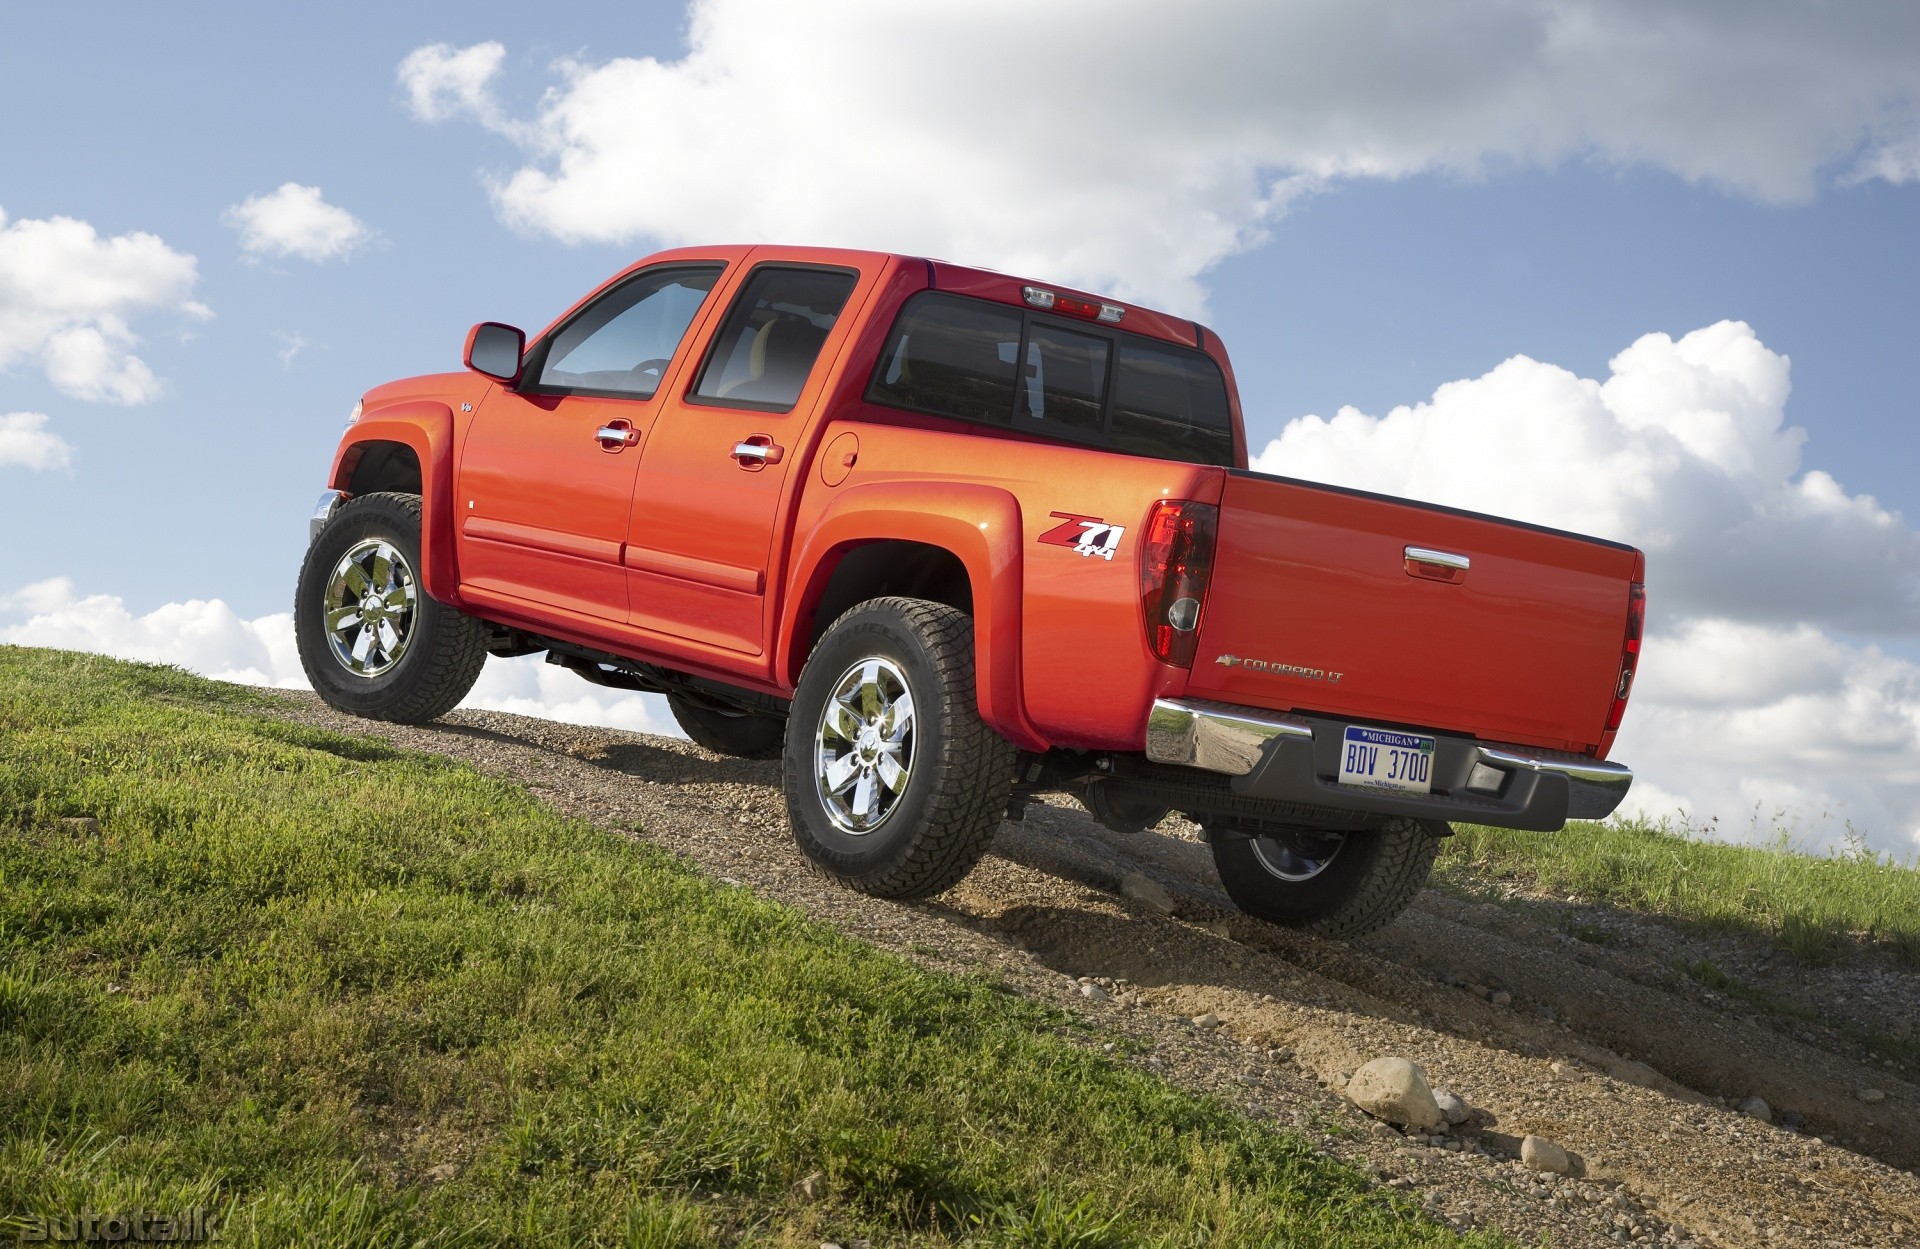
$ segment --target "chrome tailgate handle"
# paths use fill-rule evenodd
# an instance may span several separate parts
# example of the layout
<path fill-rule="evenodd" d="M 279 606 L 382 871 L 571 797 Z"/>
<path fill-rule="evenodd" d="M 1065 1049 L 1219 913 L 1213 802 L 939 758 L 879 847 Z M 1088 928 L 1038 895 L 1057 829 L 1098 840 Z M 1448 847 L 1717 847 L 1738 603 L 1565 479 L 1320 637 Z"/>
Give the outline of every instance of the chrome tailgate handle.
<path fill-rule="evenodd" d="M 1470 568 L 1470 558 L 1465 555 L 1409 545 L 1403 549 L 1404 569 L 1408 575 L 1448 583 L 1458 583 L 1464 580 Z"/>

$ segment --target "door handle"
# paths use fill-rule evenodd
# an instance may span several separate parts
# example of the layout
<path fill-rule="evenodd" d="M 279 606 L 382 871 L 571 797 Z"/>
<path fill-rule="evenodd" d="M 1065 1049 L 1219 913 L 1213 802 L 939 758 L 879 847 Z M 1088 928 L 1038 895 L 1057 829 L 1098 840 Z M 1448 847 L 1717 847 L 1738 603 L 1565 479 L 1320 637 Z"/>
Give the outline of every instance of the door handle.
<path fill-rule="evenodd" d="M 1470 558 L 1464 555 L 1407 545 L 1403 552 L 1405 572 L 1409 575 L 1454 584 L 1463 582 L 1470 568 Z"/>
<path fill-rule="evenodd" d="M 774 443 L 770 435 L 755 434 L 733 446 L 731 455 L 743 469 L 756 470 L 765 466 L 781 462 L 785 449 Z"/>
<path fill-rule="evenodd" d="M 641 435 L 626 419 L 616 419 L 599 428 L 594 435 L 604 451 L 618 451 L 627 446 L 636 445 Z"/>

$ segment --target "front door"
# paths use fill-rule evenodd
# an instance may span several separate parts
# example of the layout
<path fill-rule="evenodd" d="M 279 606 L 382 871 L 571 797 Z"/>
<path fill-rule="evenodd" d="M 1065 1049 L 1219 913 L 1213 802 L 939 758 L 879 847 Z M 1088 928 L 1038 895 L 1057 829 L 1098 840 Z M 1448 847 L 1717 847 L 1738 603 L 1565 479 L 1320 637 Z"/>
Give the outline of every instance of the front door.
<path fill-rule="evenodd" d="M 527 375 L 516 391 L 495 386 L 476 412 L 460 465 L 457 506 L 462 584 L 586 616 L 624 623 L 630 607 L 622 556 L 637 472 L 660 409 L 658 394 L 683 366 L 684 345 L 698 337 L 688 333 L 724 268 L 715 262 L 678 264 L 649 269 L 624 279 L 586 305 L 528 352 Z"/>
<path fill-rule="evenodd" d="M 755 268 L 742 283 L 690 390 L 665 404 L 642 458 L 625 548 L 633 624 L 749 655 L 761 655 L 769 552 L 785 482 L 810 412 L 801 399 L 852 292 L 860 275 L 847 269 L 768 264 Z"/>

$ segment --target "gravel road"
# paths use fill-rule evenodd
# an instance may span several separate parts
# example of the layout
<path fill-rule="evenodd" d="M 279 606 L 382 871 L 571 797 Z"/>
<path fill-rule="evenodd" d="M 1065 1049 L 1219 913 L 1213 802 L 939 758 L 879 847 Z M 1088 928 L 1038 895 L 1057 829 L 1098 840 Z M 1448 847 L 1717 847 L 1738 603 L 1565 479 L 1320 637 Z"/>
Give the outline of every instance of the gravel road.
<path fill-rule="evenodd" d="M 284 717 L 447 756 L 522 782 L 559 811 L 667 848 L 727 883 L 749 888 L 931 967 L 993 972 L 1020 991 L 1087 1015 L 1166 1078 L 1306 1132 L 1329 1152 L 1365 1168 L 1456 1226 L 1498 1229 L 1526 1244 L 1920 1246 L 1920 1078 L 1867 1052 L 1848 1031 L 1908 1026 L 1920 1017 L 1920 977 L 1878 966 L 1824 974 L 1771 963 L 1763 951 L 1681 935 L 1653 922 L 1544 899 L 1522 908 L 1464 901 L 1430 890 L 1391 929 L 1354 943 L 1322 941 L 1248 919 L 1230 908 L 1195 829 L 1175 819 L 1146 834 L 1113 834 L 1065 798 L 1030 807 L 1023 821 L 1003 823 L 991 854 L 961 886 L 929 902 L 900 904 L 849 893 L 811 873 L 788 837 L 776 763 L 722 759 L 684 741 L 468 711 L 423 728 L 373 724 L 333 713 L 310 696 L 274 697 Z M 1440 1136 L 1408 1135 L 1359 1113 L 1338 1091 L 1359 1064 L 1387 1054 L 1411 1059 L 1475 1110 L 1472 1119 Z M 1778 978 L 1781 994 L 1819 1010 L 1818 1021 L 1766 1015 L 1707 991 L 1673 969 L 1710 953 L 1717 965 Z M 1573 1175 L 1536 1174 L 1516 1160 L 1525 1135 L 1551 1137 L 1570 1152 Z M 1121 880 L 1135 871 L 1158 881 L 1178 904 L 1174 917 L 1120 894 Z M 1613 945 L 1574 940 L 1552 921 L 1556 907 L 1609 930 Z M 1770 1103 L 1774 1124 L 1730 1108 L 1751 1095 Z"/>

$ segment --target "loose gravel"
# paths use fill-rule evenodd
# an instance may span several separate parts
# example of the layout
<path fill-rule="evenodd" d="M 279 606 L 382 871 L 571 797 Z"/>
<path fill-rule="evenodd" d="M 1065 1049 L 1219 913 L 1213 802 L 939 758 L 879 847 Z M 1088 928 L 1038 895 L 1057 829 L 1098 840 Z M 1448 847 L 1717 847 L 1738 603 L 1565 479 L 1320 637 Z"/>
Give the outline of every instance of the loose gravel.
<path fill-rule="evenodd" d="M 1392 928 L 1350 944 L 1309 937 L 1240 916 L 1221 893 L 1198 829 L 1173 818 L 1145 834 L 1114 834 L 1064 797 L 1040 802 L 1001 827 L 992 852 L 962 884 L 929 902 L 900 904 L 849 893 L 811 872 L 788 836 L 777 763 L 721 758 L 683 741 L 476 711 L 420 727 L 377 724 L 338 715 L 304 694 L 273 698 L 285 718 L 448 756 L 522 783 L 562 812 L 670 849 L 719 880 L 779 900 L 878 945 L 942 970 L 992 973 L 1016 990 L 1090 1017 L 1120 1053 L 1174 1082 L 1299 1131 L 1457 1227 L 1496 1229 L 1523 1243 L 1563 1246 L 1672 1245 L 1912 1246 L 1920 1242 L 1920 1086 L 1847 1038 L 1844 1019 L 1781 1022 L 1709 992 L 1672 969 L 1694 940 L 1642 923 L 1626 948 L 1595 946 L 1505 907 L 1427 892 Z M 1465 1121 L 1403 1131 L 1359 1112 L 1341 1093 L 1354 1070 L 1379 1057 L 1408 1058 L 1467 1107 Z M 1873 1023 L 1920 1015 L 1910 981 L 1874 998 Z M 1530 1169 L 1519 1157 L 1529 1135 L 1564 1149 L 1568 1174 Z M 1748 1096 L 1772 1106 L 1774 1123 L 1735 1108 Z"/>

